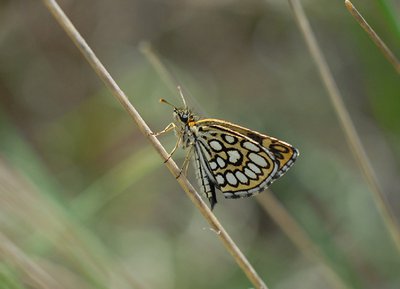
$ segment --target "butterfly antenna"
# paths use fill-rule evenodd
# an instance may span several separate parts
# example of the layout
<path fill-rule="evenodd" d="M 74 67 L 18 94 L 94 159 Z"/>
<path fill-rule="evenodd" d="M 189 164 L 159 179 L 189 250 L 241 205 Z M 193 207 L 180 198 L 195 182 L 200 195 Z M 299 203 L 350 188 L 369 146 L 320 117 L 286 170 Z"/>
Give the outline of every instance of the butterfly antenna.
<path fill-rule="evenodd" d="M 171 106 L 175 109 L 177 108 L 175 106 L 164 99 L 163 99 L 158 100 L 162 103 L 164 103 Z"/>
<path fill-rule="evenodd" d="M 180 95 L 182 99 L 185 109 L 187 109 L 187 105 L 184 97 L 183 92 L 181 88 L 182 87 L 178 85 L 177 87 Z"/>

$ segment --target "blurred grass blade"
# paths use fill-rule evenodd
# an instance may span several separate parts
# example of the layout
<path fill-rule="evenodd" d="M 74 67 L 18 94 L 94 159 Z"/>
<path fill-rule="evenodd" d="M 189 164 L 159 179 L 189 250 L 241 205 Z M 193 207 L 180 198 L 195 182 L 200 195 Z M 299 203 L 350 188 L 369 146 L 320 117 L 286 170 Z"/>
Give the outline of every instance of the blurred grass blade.
<path fill-rule="evenodd" d="M 66 288 L 57 281 L 44 270 L 34 261 L 28 256 L 15 244 L 4 235 L 0 231 L 0 256 L 1 262 L 6 261 L 20 269 L 23 273 L 26 282 L 38 289 L 59 289 Z M 2 288 L 6 284 L 2 283 Z"/>
<path fill-rule="evenodd" d="M 103 208 L 123 193 L 136 182 L 160 166 L 160 161 L 152 148 L 148 147 L 136 152 L 130 157 L 127 158 L 123 161 L 118 163 L 118 165 L 110 170 L 103 176 L 93 183 L 77 197 L 73 201 L 71 204 L 73 211 L 84 221 L 91 219 Z"/>
<path fill-rule="evenodd" d="M 151 47 L 150 43 L 143 41 L 139 44 L 139 48 L 140 52 L 144 54 L 149 62 L 151 63 L 154 68 L 156 68 L 157 72 L 160 76 L 171 92 L 175 94 L 177 91 L 177 87 L 178 83 L 162 64 L 159 59 L 155 54 L 151 52 Z"/>
<path fill-rule="evenodd" d="M 349 0 L 345 0 L 345 4 L 347 9 L 369 36 L 377 46 L 385 57 L 392 65 L 399 74 L 400 74 L 400 63 L 399 61 L 393 53 L 381 39 L 377 34 L 371 27 L 359 12 Z"/>
<path fill-rule="evenodd" d="M 308 20 L 300 3 L 298 0 L 288 0 L 303 36 L 317 67 L 322 80 L 328 92 L 331 101 L 345 135 L 346 139 L 353 154 L 373 194 L 375 203 L 398 251 L 400 254 L 400 232 L 397 222 L 383 193 L 359 137 L 352 121 L 346 108 L 339 90 L 321 50 L 317 42 Z"/>
<path fill-rule="evenodd" d="M 349 289 L 349 286 L 333 268 L 332 264 L 330 264 L 326 257 L 323 255 L 318 247 L 290 214 L 275 197 L 271 190 L 268 190 L 258 196 L 257 199 L 265 212 L 268 213 L 275 222 L 295 245 L 303 255 L 312 261 L 323 266 L 326 278 L 330 281 L 334 288 L 341 289 Z"/>
<path fill-rule="evenodd" d="M 121 283 L 127 284 L 132 288 L 143 288 L 134 277 L 131 272 L 127 272 L 124 266 L 115 257 L 90 230 L 76 222 L 76 216 L 66 209 L 63 200 L 56 199 L 62 190 L 47 172 L 25 141 L 12 133 L 16 130 L 3 119 L 0 126 L 0 132 L 7 132 L 7 141 L 1 143 L 0 149 L 7 152 L 7 161 L 0 157 L 0 208 L 1 214 L 0 229 L 6 236 L 20 235 L 25 237 L 22 245 L 34 247 L 28 249 L 31 255 L 49 256 L 55 260 L 59 258 L 65 262 L 71 277 L 75 272 L 75 277 L 91 288 L 103 289 L 108 288 L 109 277 L 114 276 Z M 27 247 L 15 248 L 16 254 L 12 255 L 14 251 L 8 252 L 13 246 L 3 247 L 8 244 L 0 241 L 4 256 L 1 261 L 12 261 L 18 257 L 18 252 L 27 252 Z M 24 168 L 23 174 L 29 177 L 28 180 L 14 169 L 9 163 L 15 164 L 20 168 Z M 33 278 L 43 279 L 40 271 L 31 270 L 32 274 L 40 274 Z M 49 280 L 50 288 L 58 288 Z M 115 285 L 114 288 L 124 288 L 126 287 Z M 23 226 L 15 226 L 15 224 L 23 224 Z M 23 235 L 17 230 L 23 230 Z M 64 266 L 59 264 L 60 269 Z M 24 267 L 19 267 L 21 271 Z"/>
<path fill-rule="evenodd" d="M 395 13 L 399 11 L 398 7 L 394 7 L 393 3 L 389 0 L 378 0 L 377 3 L 384 14 L 384 18 L 388 23 L 389 21 L 390 28 L 397 37 L 397 43 L 399 43 L 400 41 L 400 27 L 399 14 Z"/>

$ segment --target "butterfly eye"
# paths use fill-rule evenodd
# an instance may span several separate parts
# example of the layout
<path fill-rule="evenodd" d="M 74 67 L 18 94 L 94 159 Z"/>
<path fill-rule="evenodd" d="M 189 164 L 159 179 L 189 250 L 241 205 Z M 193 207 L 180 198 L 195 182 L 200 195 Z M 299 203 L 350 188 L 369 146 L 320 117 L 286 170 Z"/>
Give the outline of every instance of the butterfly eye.
<path fill-rule="evenodd" d="M 183 115 L 179 115 L 180 120 L 185 123 L 188 121 L 188 115 L 186 114 L 181 114 Z"/>

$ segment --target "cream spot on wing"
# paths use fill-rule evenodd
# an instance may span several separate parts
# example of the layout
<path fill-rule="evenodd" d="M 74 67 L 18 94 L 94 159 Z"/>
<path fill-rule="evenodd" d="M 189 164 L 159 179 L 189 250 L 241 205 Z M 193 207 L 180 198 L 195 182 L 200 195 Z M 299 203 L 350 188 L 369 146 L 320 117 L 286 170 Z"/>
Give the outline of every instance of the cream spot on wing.
<path fill-rule="evenodd" d="M 248 157 L 252 161 L 256 164 L 262 167 L 267 167 L 268 165 L 267 161 L 261 156 L 255 153 L 250 153 Z"/>
<path fill-rule="evenodd" d="M 230 144 L 232 144 L 236 142 L 238 140 L 234 137 L 229 135 L 225 135 L 223 136 L 226 142 Z"/>
<path fill-rule="evenodd" d="M 210 166 L 211 169 L 214 170 L 217 168 L 217 163 L 213 162 L 209 162 Z"/>
<path fill-rule="evenodd" d="M 244 174 L 248 177 L 252 179 L 257 179 L 257 177 L 255 173 L 248 168 L 246 167 L 244 170 Z"/>
<path fill-rule="evenodd" d="M 260 148 L 254 144 L 248 141 L 247 141 L 243 143 L 242 146 L 247 149 L 251 151 L 258 152 L 260 151 Z"/>
<path fill-rule="evenodd" d="M 257 188 L 254 188 L 248 191 L 248 194 L 252 194 L 259 193 L 260 192 L 260 188 L 259 187 L 255 187 Z"/>
<path fill-rule="evenodd" d="M 227 182 L 231 185 L 236 186 L 238 182 L 238 181 L 235 176 L 234 176 L 232 172 L 227 172 L 225 176 L 227 180 Z"/>
<path fill-rule="evenodd" d="M 215 151 L 217 152 L 221 151 L 223 147 L 222 148 L 222 144 L 219 141 L 215 140 L 213 140 L 209 142 L 210 147 Z"/>
<path fill-rule="evenodd" d="M 225 161 L 220 157 L 216 157 L 218 158 L 216 160 L 220 168 L 224 168 L 226 165 Z"/>
<path fill-rule="evenodd" d="M 245 184 L 247 184 L 249 180 L 248 179 L 241 171 L 236 171 L 235 174 L 240 183 Z"/>
<path fill-rule="evenodd" d="M 229 162 L 235 164 L 241 157 L 241 155 L 239 151 L 237 150 L 231 150 L 227 151 L 227 153 L 229 157 Z"/>
<path fill-rule="evenodd" d="M 249 196 L 249 193 L 246 191 L 238 191 L 240 192 L 236 192 L 235 194 L 241 197 L 245 197 Z"/>
<path fill-rule="evenodd" d="M 233 193 L 227 192 L 223 192 L 225 198 L 231 198 L 235 195 Z"/>
<path fill-rule="evenodd" d="M 247 166 L 254 172 L 257 174 L 260 174 L 261 172 L 260 168 L 253 163 L 249 162 Z"/>
<path fill-rule="evenodd" d="M 221 174 L 217 174 L 215 177 L 216 180 L 219 185 L 223 185 L 225 183 L 225 179 L 224 178 Z"/>

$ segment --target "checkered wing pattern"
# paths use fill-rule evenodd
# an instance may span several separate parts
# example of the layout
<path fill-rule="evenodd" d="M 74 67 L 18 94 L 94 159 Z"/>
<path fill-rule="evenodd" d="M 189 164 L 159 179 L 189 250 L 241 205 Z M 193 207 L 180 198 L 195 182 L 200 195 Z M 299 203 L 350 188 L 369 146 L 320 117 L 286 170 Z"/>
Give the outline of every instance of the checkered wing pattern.
<path fill-rule="evenodd" d="M 234 198 L 247 197 L 265 190 L 271 183 L 283 175 L 293 164 L 298 154 L 298 150 L 286 143 L 279 140 L 233 124 L 225 121 L 214 119 L 203 119 L 195 122 L 196 129 L 195 154 L 195 162 L 200 184 L 212 205 L 215 198 L 215 188 L 217 188 L 223 193 L 226 198 Z"/>

